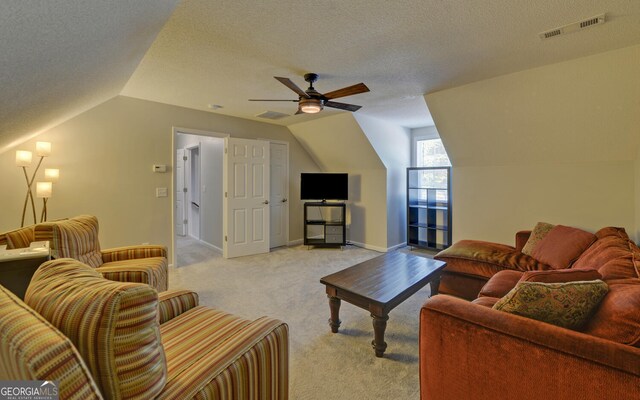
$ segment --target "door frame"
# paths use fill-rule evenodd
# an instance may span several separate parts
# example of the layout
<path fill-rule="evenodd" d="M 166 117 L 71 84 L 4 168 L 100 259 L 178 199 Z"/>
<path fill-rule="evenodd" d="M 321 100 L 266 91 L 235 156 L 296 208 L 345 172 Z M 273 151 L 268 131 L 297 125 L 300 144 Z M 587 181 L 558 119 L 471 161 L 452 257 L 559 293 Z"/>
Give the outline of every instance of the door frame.
<path fill-rule="evenodd" d="M 191 207 L 193 203 L 193 195 L 195 191 L 193 183 L 195 173 L 197 177 L 197 183 L 199 186 L 197 189 L 199 194 L 201 189 L 201 177 L 202 171 L 201 162 L 201 144 L 200 142 L 196 145 L 191 145 L 184 148 L 184 149 L 188 154 L 188 158 L 186 166 L 185 176 L 187 191 L 187 208 L 188 212 L 187 221 L 187 236 L 193 237 L 192 227 L 194 226 L 192 215 L 193 211 Z M 202 232 L 201 224 L 202 222 L 203 205 L 200 199 L 198 205 L 199 206 L 198 215 L 198 225 L 197 240 L 201 240 Z M 197 150 L 197 165 L 194 165 L 194 150 Z"/>
<path fill-rule="evenodd" d="M 172 265 L 177 267 L 177 252 L 176 237 L 175 220 L 176 216 L 175 207 L 175 192 L 177 184 L 175 170 L 175 160 L 177 136 L 178 133 L 194 135 L 200 136 L 222 138 L 228 137 L 231 135 L 223 133 L 174 126 L 172 127 L 171 146 L 171 150 L 172 154 L 171 159 L 171 219 L 171 247 L 172 245 L 171 253 Z"/>
<path fill-rule="evenodd" d="M 290 152 L 289 142 L 285 141 L 264 139 L 270 143 L 272 143 L 286 146 L 287 162 L 285 174 L 284 178 L 287 184 L 286 186 L 287 206 L 287 211 L 285 214 L 285 233 L 286 241 L 285 246 L 290 246 L 289 229 L 290 213 L 291 207 L 290 184 L 289 176 L 290 158 Z"/>

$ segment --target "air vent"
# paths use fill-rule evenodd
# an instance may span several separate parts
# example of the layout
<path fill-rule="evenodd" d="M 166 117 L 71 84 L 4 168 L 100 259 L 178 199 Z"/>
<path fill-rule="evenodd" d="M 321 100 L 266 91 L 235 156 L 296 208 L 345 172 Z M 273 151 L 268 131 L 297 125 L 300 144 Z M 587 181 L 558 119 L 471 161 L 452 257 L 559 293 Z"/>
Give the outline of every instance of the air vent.
<path fill-rule="evenodd" d="M 288 114 L 272 111 L 267 111 L 260 114 L 256 115 L 256 117 L 274 120 L 275 120 L 290 116 Z"/>
<path fill-rule="evenodd" d="M 560 27 L 547 31 L 540 33 L 539 36 L 543 40 L 562 35 L 573 32 L 579 31 L 587 28 L 605 23 L 605 14 L 600 14 L 602 15 L 595 16 L 582 21 L 577 22 Z"/>

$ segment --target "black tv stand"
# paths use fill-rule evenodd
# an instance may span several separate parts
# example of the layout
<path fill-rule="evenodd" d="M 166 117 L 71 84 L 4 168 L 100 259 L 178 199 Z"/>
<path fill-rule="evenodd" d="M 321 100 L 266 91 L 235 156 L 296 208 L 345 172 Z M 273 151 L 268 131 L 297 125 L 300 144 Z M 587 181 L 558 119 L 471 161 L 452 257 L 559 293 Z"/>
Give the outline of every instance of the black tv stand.
<path fill-rule="evenodd" d="M 346 246 L 346 204 L 341 202 L 328 202 L 323 200 L 319 202 L 308 202 L 304 203 L 304 245 L 322 247 L 337 247 Z"/>

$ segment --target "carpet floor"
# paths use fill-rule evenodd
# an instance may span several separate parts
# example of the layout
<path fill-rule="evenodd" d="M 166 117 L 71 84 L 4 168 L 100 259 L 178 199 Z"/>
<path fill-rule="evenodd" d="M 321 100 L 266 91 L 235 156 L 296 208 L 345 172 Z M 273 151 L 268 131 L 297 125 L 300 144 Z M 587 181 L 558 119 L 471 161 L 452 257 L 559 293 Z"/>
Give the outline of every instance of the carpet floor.
<path fill-rule="evenodd" d="M 178 266 L 170 269 L 170 288 L 189 288 L 199 293 L 201 304 L 252 319 L 265 315 L 283 320 L 290 326 L 290 398 L 295 400 L 316 399 L 419 399 L 418 352 L 419 309 L 429 295 L 428 285 L 391 311 L 385 335 L 388 346 L 384 358 L 376 358 L 370 343 L 373 338 L 372 320 L 368 312 L 343 301 L 340 311 L 341 326 L 339 334 L 332 334 L 328 325 L 329 308 L 324 286 L 319 281 L 321 277 L 374 257 L 381 253 L 350 246 L 340 249 L 309 249 L 305 246 L 277 248 L 266 254 L 225 260 L 220 254 L 192 239 L 178 240 Z M 411 252 L 415 254 L 429 256 L 425 253 Z"/>

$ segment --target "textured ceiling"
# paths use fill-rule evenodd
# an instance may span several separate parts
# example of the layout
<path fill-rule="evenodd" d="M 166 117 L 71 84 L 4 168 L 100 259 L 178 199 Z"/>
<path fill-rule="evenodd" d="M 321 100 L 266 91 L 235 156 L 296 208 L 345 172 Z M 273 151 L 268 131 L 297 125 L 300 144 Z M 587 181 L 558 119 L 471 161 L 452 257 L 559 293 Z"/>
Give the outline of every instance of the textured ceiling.
<path fill-rule="evenodd" d="M 406 127 L 426 126 L 432 123 L 423 98 L 426 93 L 499 75 L 640 43 L 640 1 L 636 0 L 485 0 L 481 1 L 459 0 L 338 0 L 324 1 L 308 0 L 228 1 L 188 0 L 180 4 L 123 90 L 124 95 L 204 110 L 212 103 L 224 106 L 217 113 L 252 119 L 257 114 L 270 110 L 292 115 L 296 110 L 296 103 L 249 103 L 248 98 L 296 99 L 295 94 L 272 77 L 277 76 L 289 77 L 302 88 L 307 88 L 302 76 L 305 72 L 317 72 L 321 78 L 315 85 L 317 91 L 326 92 L 363 81 L 372 91 L 339 100 L 364 106 L 358 113 L 386 119 Z M 537 33 L 607 12 L 607 22 L 603 25 L 544 41 L 539 39 Z M 326 109 L 316 116 L 300 115 L 284 118 L 273 122 L 287 125 L 338 112 Z"/>
<path fill-rule="evenodd" d="M 272 78 L 284 75 L 306 89 L 302 76 L 306 71 L 321 74 L 316 87 L 321 93 L 364 81 L 372 91 L 340 100 L 364 106 L 359 112 L 407 127 L 423 126 L 432 123 L 422 95 L 441 89 L 521 70 L 640 43 L 640 0 L 444 0 L 313 0 L 184 0 L 177 5 L 178 0 L 68 0 L 22 1 L 0 1 L 0 151 L 118 94 L 203 110 L 211 103 L 224 106 L 217 113 L 259 120 L 253 116 L 268 110 L 294 114 L 295 103 L 249 103 L 248 98 L 296 98 L 295 94 Z M 608 23 L 546 41 L 539 40 L 537 33 L 606 12 Z M 288 125 L 344 111 L 325 110 L 317 116 L 303 115 L 292 116 L 273 122 Z"/>
<path fill-rule="evenodd" d="M 138 0 L 134 1 L 108 0 L 70 0 L 16 1 L 0 1 L 0 152 L 26 139 L 114 96 L 118 95 L 176 6 L 179 0 Z"/>

